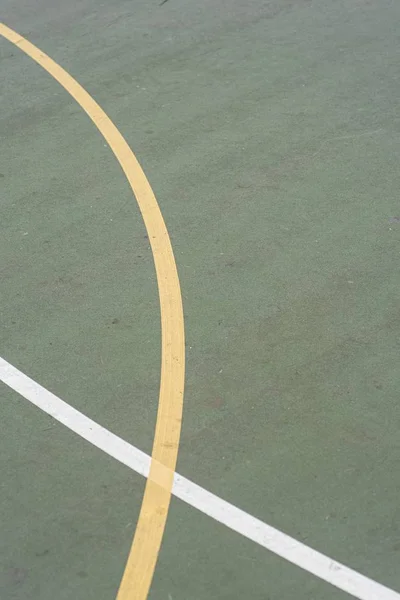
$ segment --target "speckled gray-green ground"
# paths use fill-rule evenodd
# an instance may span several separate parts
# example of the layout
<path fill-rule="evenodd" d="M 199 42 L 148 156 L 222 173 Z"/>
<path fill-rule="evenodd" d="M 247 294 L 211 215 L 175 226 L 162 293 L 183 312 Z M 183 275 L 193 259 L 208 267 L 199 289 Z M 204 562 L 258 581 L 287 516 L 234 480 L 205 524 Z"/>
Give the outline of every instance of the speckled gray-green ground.
<path fill-rule="evenodd" d="M 93 95 L 119 127 L 140 160 L 158 198 L 172 238 L 184 296 L 187 342 L 187 381 L 179 470 L 186 476 L 274 526 L 383 583 L 400 591 L 399 473 L 400 277 L 400 150 L 399 3 L 388 0 L 170 0 L 161 6 L 154 0 L 36 0 L 1 0 L 1 20 L 27 37 L 66 68 Z M 160 341 L 158 297 L 151 254 L 140 215 L 120 168 L 91 122 L 61 87 L 16 48 L 4 40 L 0 43 L 1 111 L 0 193 L 1 355 L 74 406 L 146 452 L 150 452 L 158 397 Z M 115 596 L 140 507 L 145 482 L 1 385 L 0 598 L 7 600 L 112 600 Z M 288 564 L 174 499 L 150 596 L 150 600 L 344 600 L 348 596 Z"/>

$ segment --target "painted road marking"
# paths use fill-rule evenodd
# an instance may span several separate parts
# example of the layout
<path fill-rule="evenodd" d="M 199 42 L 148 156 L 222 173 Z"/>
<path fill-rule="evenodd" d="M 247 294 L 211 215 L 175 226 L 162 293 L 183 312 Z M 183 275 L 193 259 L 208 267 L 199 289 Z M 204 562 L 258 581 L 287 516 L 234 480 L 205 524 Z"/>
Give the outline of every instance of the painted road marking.
<path fill-rule="evenodd" d="M 281 557 L 360 600 L 400 600 L 400 594 L 380 584 L 311 548 L 245 512 L 175 472 L 173 479 L 172 493 L 183 501 L 231 529 Z M 137 448 L 107 430 L 35 382 L 5 360 L 0 357 L 0 380 L 29 401 L 92 444 L 139 474 L 149 478 L 155 485 L 161 487 L 169 482 L 168 469 L 160 464 L 158 469 L 150 469 L 151 458 Z"/>
<path fill-rule="evenodd" d="M 151 471 L 153 476 L 148 479 L 134 538 L 118 594 L 118 600 L 143 600 L 147 597 L 154 572 L 168 513 L 179 445 L 183 404 L 185 359 L 183 311 L 179 280 L 170 239 L 160 210 L 151 187 L 140 165 L 126 141 L 107 115 L 82 86 L 48 56 L 27 40 L 0 22 L 0 34 L 23 51 L 58 81 L 88 115 L 106 140 L 125 173 L 137 200 L 149 237 L 156 271 L 160 302 L 162 339 L 161 374 L 158 410 L 152 453 Z M 167 468 L 162 469 L 163 485 L 159 486 L 153 482 L 160 477 L 160 464 Z"/>

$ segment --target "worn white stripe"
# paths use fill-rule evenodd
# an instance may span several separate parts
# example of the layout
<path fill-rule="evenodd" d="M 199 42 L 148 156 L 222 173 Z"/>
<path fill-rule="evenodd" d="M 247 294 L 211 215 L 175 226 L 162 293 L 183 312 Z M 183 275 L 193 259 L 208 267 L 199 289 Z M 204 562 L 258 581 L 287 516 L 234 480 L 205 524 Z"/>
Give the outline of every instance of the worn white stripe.
<path fill-rule="evenodd" d="M 400 600 L 400 594 L 343 565 L 259 520 L 180 475 L 175 472 L 173 490 L 175 496 L 224 525 L 301 568 L 340 589 L 361 600 Z M 47 390 L 0 357 L 0 380 L 33 404 L 106 453 L 143 476 L 148 477 L 151 460 L 149 456 L 104 428 Z"/>

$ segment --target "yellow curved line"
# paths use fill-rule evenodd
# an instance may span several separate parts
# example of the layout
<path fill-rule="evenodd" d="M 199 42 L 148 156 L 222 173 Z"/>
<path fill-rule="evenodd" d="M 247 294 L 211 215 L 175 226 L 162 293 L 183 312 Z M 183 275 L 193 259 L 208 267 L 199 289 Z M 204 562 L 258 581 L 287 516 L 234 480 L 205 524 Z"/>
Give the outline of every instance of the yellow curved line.
<path fill-rule="evenodd" d="M 0 34 L 27 54 L 59 82 L 84 110 L 105 138 L 121 166 L 135 195 L 148 233 L 154 260 L 158 284 L 161 314 L 162 340 L 161 374 L 159 402 L 152 455 L 152 461 L 133 542 L 118 593 L 117 600 L 143 600 L 148 595 L 162 539 L 169 507 L 180 436 L 184 386 L 184 327 L 182 301 L 178 276 L 170 239 L 162 215 L 151 187 L 139 163 L 122 135 L 107 115 L 83 87 L 47 55 L 13 30 L 0 22 Z"/>

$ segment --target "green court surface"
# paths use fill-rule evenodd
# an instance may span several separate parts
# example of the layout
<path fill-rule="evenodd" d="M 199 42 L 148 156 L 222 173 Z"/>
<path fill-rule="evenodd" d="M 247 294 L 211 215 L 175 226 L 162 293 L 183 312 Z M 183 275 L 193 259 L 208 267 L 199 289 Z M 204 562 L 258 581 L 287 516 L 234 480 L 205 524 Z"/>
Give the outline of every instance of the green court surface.
<path fill-rule="evenodd" d="M 0 0 L 1 20 L 53 58 L 92 95 L 120 130 L 142 165 L 157 198 L 171 238 L 182 290 L 186 339 L 186 386 L 177 471 L 192 481 L 284 533 L 395 591 L 385 598 L 400 598 L 400 358 L 400 108 L 399 39 L 400 3 L 392 0 L 177 0 L 70 0 Z M 105 141 L 80 107 L 50 75 L 9 41 L 0 38 L 0 284 L 0 356 L 78 410 L 134 446 L 151 455 L 160 383 L 160 309 L 153 259 L 142 217 L 123 172 Z M 0 484 L 0 600 L 111 600 L 116 597 L 141 506 L 146 480 L 69 430 L 0 382 L 1 473 Z M 290 563 L 173 497 L 149 600 L 344 600 L 352 596 Z"/>

